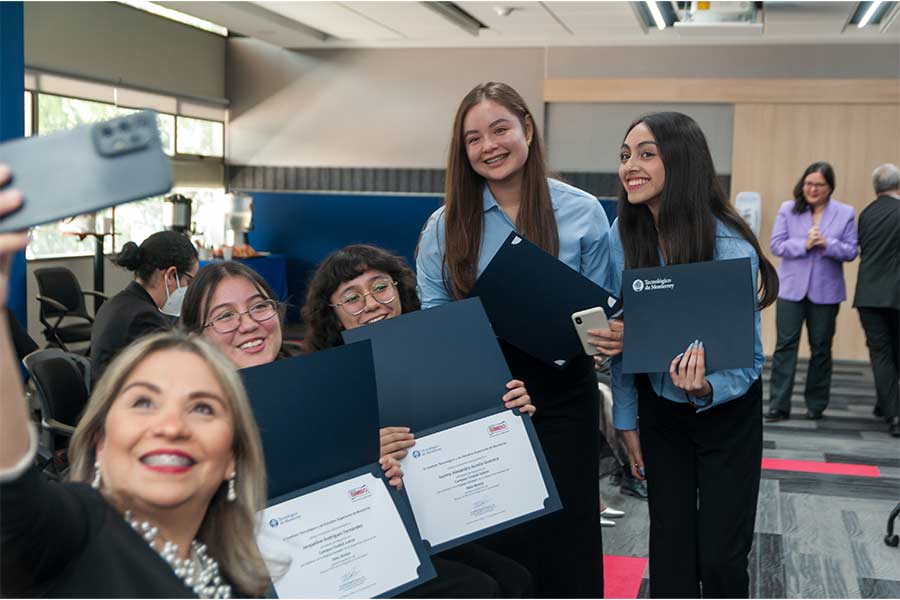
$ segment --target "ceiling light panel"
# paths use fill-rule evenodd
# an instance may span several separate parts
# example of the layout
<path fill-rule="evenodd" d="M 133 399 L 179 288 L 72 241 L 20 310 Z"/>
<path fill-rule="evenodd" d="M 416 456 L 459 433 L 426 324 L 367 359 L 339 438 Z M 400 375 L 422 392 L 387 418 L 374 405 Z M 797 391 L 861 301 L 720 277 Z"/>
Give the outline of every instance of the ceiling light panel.
<path fill-rule="evenodd" d="M 201 2 L 197 1 L 177 2 L 163 2 L 156 3 L 226 26 L 230 31 L 265 41 L 272 44 L 284 47 L 301 46 L 318 46 L 322 44 L 326 34 L 298 23 L 252 2 Z"/>

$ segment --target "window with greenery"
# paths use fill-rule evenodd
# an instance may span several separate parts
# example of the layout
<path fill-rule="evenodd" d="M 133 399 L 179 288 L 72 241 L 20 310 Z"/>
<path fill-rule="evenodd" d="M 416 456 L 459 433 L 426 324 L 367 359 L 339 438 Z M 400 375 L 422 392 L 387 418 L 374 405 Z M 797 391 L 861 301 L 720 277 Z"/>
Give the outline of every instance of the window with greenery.
<path fill-rule="evenodd" d="M 205 156 L 224 156 L 224 124 L 220 122 L 184 117 L 177 117 L 177 149 L 179 154 L 191 154 Z"/>
<path fill-rule="evenodd" d="M 25 105 L 26 135 L 33 133 L 42 135 L 137 112 L 139 108 L 118 106 L 108 103 L 64 96 L 25 91 Z M 218 157 L 224 157 L 224 123 L 163 113 L 158 113 L 158 124 L 164 151 L 169 155 L 184 154 Z M 125 242 L 133 240 L 138 243 L 151 234 L 163 228 L 163 197 L 154 197 L 122 205 L 97 213 L 96 218 L 108 217 L 115 223 L 115 236 L 107 236 L 104 241 L 105 253 L 118 252 Z M 80 240 L 78 235 L 63 233 L 64 221 L 32 228 L 33 240 L 27 251 L 27 259 L 72 255 L 89 255 L 95 252 L 95 239 L 90 237 Z M 197 197 L 201 203 L 211 204 L 211 198 L 223 195 L 224 190 L 173 189 L 172 192 Z M 200 206 L 195 204 L 192 211 L 196 214 Z M 38 99 L 35 104 L 32 94 Z"/>

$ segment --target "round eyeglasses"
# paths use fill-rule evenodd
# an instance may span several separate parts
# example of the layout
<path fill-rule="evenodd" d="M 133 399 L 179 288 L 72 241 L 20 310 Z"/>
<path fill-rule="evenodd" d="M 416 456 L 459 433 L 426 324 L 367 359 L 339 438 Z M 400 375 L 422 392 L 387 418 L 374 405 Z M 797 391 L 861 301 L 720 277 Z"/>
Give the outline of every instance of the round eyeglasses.
<path fill-rule="evenodd" d="M 379 279 L 372 282 L 368 292 L 361 293 L 356 291 L 348 291 L 341 297 L 341 301 L 335 304 L 328 305 L 334 308 L 341 307 L 345 312 L 351 316 L 357 316 L 365 310 L 366 306 L 366 296 L 371 295 L 374 300 L 381 304 L 385 305 L 390 303 L 396 298 L 396 282 L 389 279 Z"/>
<path fill-rule="evenodd" d="M 241 317 L 246 313 L 254 322 L 261 323 L 270 319 L 277 314 L 277 302 L 270 299 L 255 303 L 245 311 L 239 312 L 232 310 L 227 310 L 219 314 L 203 327 L 205 328 L 212 327 L 217 333 L 224 334 L 230 333 L 236 330 L 240 327 Z"/>

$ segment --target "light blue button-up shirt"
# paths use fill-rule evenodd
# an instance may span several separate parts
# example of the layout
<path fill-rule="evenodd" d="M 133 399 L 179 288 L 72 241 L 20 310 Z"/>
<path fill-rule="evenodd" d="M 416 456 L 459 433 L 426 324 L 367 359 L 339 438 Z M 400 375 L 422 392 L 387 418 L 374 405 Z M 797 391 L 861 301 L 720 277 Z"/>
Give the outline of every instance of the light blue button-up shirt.
<path fill-rule="evenodd" d="M 609 221 L 599 201 L 587 192 L 553 179 L 548 179 L 552 205 L 559 235 L 559 260 L 606 289 L 609 277 Z M 453 299 L 445 287 L 442 274 L 446 274 L 442 261 L 445 249 L 444 207 L 440 207 L 430 217 L 422 233 L 416 262 L 418 293 L 424 309 L 447 303 Z M 478 261 L 478 276 L 482 273 L 510 233 L 516 228 L 499 206 L 486 184 L 483 193 L 484 223 Z M 542 282 L 534 281 L 536 287 Z"/>
<path fill-rule="evenodd" d="M 747 392 L 753 382 L 760 377 L 764 359 L 761 338 L 761 321 L 757 303 L 757 309 L 754 314 L 755 332 L 753 368 L 724 370 L 707 373 L 706 377 L 713 389 L 713 404 L 698 410 L 705 410 L 741 396 Z M 623 374 L 622 369 L 622 355 L 612 358 L 611 368 L 614 405 L 613 418 L 615 427 L 620 430 L 631 430 L 637 428 L 637 394 L 634 374 Z M 752 245 L 739 234 L 729 229 L 725 224 L 717 220 L 714 260 L 720 260 L 750 257 L 754 294 L 757 287 L 758 257 Z M 612 266 L 610 290 L 620 290 L 624 264 L 624 253 L 616 220 L 613 224 L 609 235 Z M 684 391 L 674 385 L 668 373 L 652 373 L 647 375 L 656 394 L 669 400 L 680 403 L 688 403 Z"/>

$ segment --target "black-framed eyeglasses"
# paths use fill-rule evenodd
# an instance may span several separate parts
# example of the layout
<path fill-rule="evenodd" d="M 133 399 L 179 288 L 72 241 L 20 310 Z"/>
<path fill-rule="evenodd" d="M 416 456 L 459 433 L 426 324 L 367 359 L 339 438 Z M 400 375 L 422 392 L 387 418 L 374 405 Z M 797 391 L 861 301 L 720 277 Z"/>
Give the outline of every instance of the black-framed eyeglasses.
<path fill-rule="evenodd" d="M 361 293 L 353 290 L 346 292 L 338 303 L 328 305 L 334 308 L 341 307 L 345 312 L 351 316 L 356 316 L 360 314 L 365 310 L 366 302 L 365 298 L 370 295 L 380 304 L 389 304 L 396 298 L 396 282 L 388 278 L 374 280 L 370 285 L 368 292 Z"/>
<path fill-rule="evenodd" d="M 241 312 L 231 310 L 227 310 L 219 314 L 203 327 L 205 328 L 212 327 L 217 333 L 224 334 L 230 333 L 236 330 L 240 327 L 241 318 L 245 313 L 253 320 L 258 323 L 262 323 L 274 317 L 277 313 L 278 302 L 268 299 L 256 303 L 249 307 L 248 310 Z"/>

